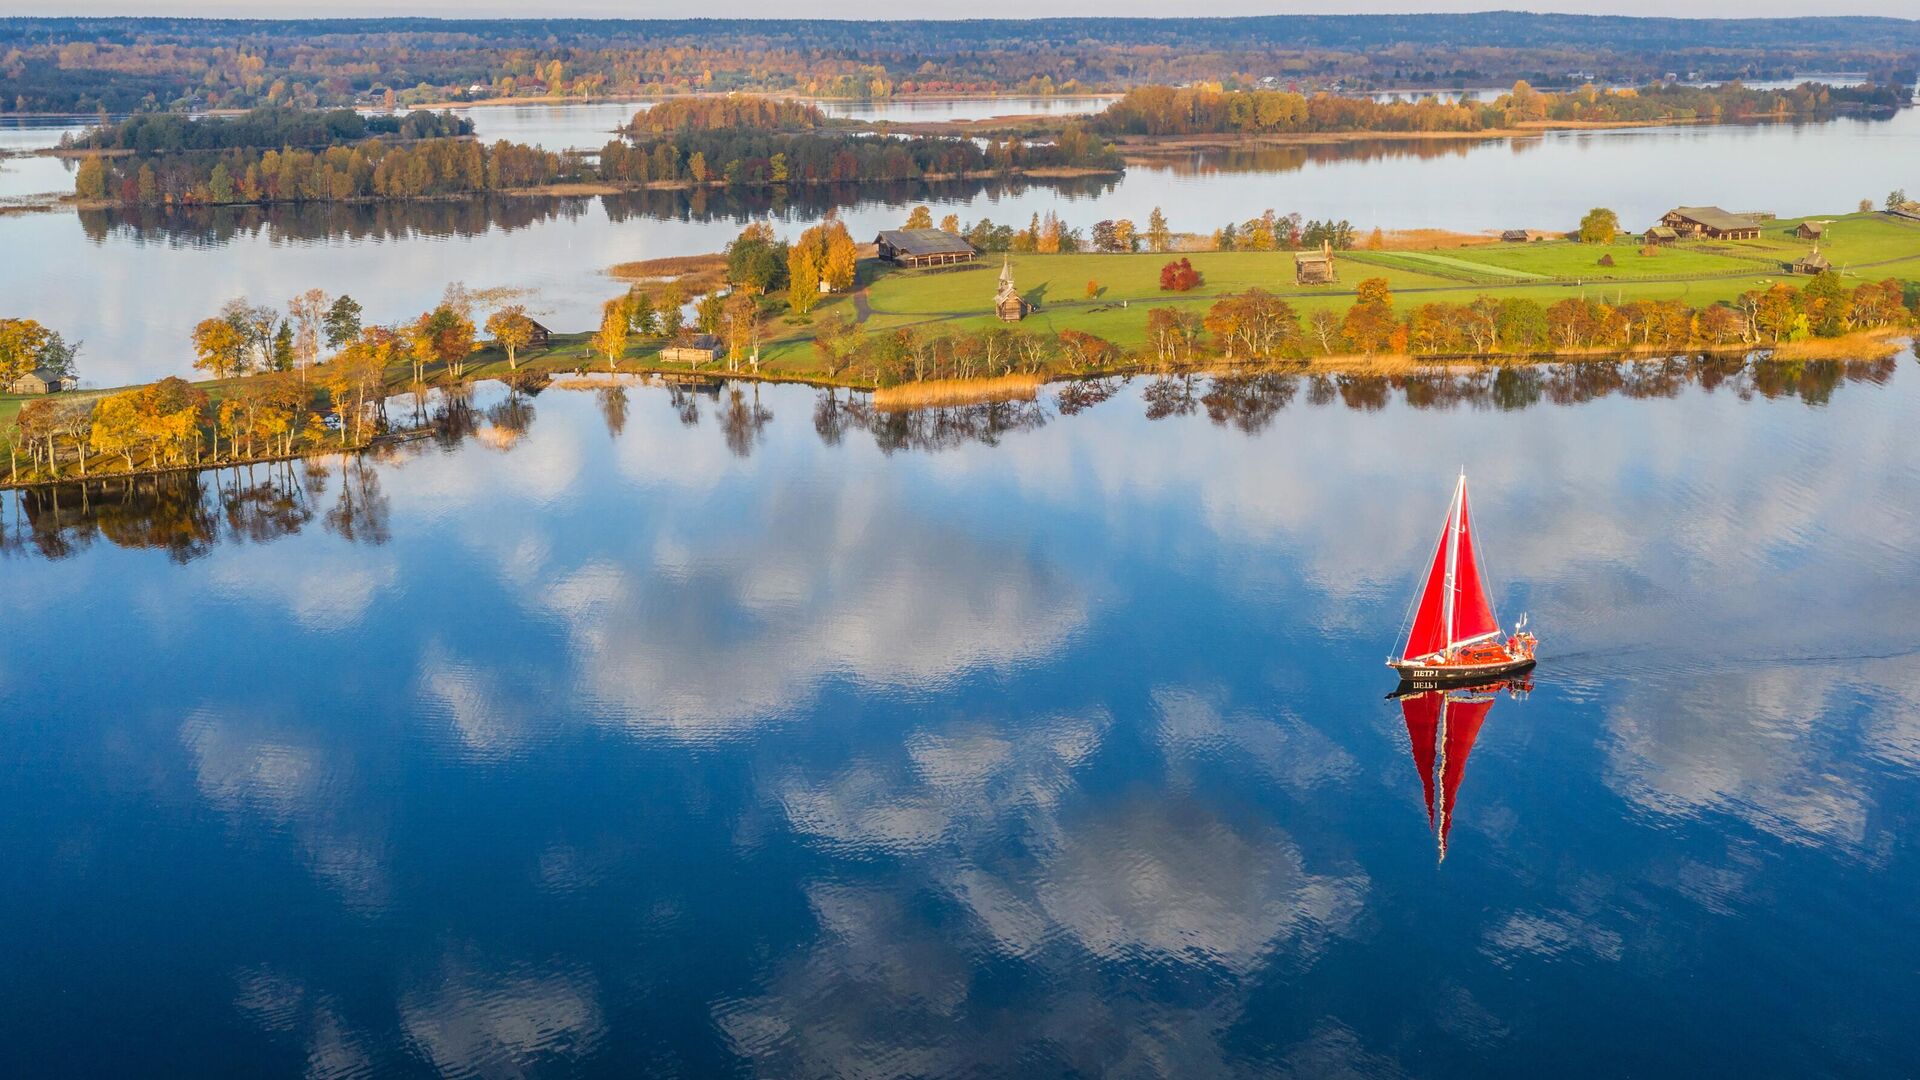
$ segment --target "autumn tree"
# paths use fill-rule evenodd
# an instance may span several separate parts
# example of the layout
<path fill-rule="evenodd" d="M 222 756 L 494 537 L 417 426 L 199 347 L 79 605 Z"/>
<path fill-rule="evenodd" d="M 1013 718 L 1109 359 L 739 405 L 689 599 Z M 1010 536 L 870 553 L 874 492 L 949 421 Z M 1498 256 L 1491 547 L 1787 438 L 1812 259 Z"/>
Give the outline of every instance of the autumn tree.
<path fill-rule="evenodd" d="M 209 318 L 195 325 L 192 336 L 196 356 L 194 366 L 209 373 L 215 378 L 225 378 L 242 373 L 246 364 L 247 338 L 230 320 L 222 318 Z"/>
<path fill-rule="evenodd" d="M 370 399 L 375 399 L 384 389 L 385 372 L 393 352 L 402 343 L 395 336 L 382 334 L 366 334 L 351 344 L 325 369 L 324 386 L 334 405 L 335 413 L 340 422 L 341 446 L 365 442 L 365 423 Z"/>
<path fill-rule="evenodd" d="M 293 340 L 294 360 L 304 383 L 308 368 L 317 362 L 329 312 L 329 302 L 326 293 L 317 288 L 306 290 L 288 302 L 288 309 L 294 325 Z"/>
<path fill-rule="evenodd" d="M 17 379 L 31 372 L 42 363 L 42 355 L 52 336 L 52 332 L 35 320 L 23 318 L 0 318 L 0 389 L 10 386 Z"/>
<path fill-rule="evenodd" d="M 485 330 L 507 354 L 510 370 L 517 370 L 517 351 L 531 343 L 535 330 L 533 320 L 528 317 L 522 305 L 512 305 L 491 313 L 485 324 Z"/>
<path fill-rule="evenodd" d="M 107 194 L 107 176 L 104 163 L 99 154 L 90 154 L 82 161 L 76 173 L 75 190 L 77 197 L 82 200 L 96 201 L 104 199 Z"/>
<path fill-rule="evenodd" d="M 1356 301 L 1349 309 L 1342 325 L 1342 335 L 1367 355 L 1373 355 L 1388 345 L 1396 329 L 1390 285 L 1385 278 L 1369 278 L 1360 282 L 1356 289 Z"/>
<path fill-rule="evenodd" d="M 1203 277 L 1191 264 L 1190 259 L 1184 257 L 1165 264 L 1160 271 L 1159 286 L 1162 291 L 1185 292 L 1203 284 Z"/>
<path fill-rule="evenodd" d="M 1172 235 L 1165 217 L 1160 207 L 1155 206 L 1150 213 L 1146 235 L 1149 250 L 1155 252 L 1166 252 L 1172 248 Z"/>
<path fill-rule="evenodd" d="M 605 302 L 603 306 L 603 315 L 598 332 L 590 339 L 590 348 L 605 356 L 610 370 L 617 370 L 618 361 L 625 353 L 629 341 L 630 325 L 623 297 Z"/>
<path fill-rule="evenodd" d="M 925 205 L 919 205 L 912 210 L 906 220 L 904 228 L 909 229 L 929 229 L 933 227 L 933 221 L 930 208 Z"/>
<path fill-rule="evenodd" d="M 824 239 L 816 228 L 803 233 L 801 239 L 788 248 L 788 303 L 796 314 L 805 315 L 818 303 L 825 258 Z"/>
<path fill-rule="evenodd" d="M 862 338 L 861 327 L 843 310 L 835 309 L 827 312 L 815 322 L 813 347 L 829 377 L 834 377 L 845 367 L 852 356 L 859 350 Z"/>
<path fill-rule="evenodd" d="M 1593 208 L 1581 219 L 1578 233 L 1580 242 L 1591 244 L 1611 243 L 1620 230 L 1618 215 L 1613 210 L 1605 208 Z"/>
<path fill-rule="evenodd" d="M 827 221 L 820 227 L 826 230 L 824 241 L 825 253 L 822 270 L 822 276 L 831 292 L 843 292 L 852 288 L 855 282 L 857 249 L 844 223 L 836 219 Z"/>

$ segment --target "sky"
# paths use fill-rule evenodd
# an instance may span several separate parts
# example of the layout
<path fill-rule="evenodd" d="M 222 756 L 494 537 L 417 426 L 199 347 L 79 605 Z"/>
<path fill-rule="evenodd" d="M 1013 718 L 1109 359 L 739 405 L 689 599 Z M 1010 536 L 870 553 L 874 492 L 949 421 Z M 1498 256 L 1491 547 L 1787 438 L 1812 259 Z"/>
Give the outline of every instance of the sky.
<path fill-rule="evenodd" d="M 1066 16 L 1163 16 L 1171 13 L 1163 0 L 996 0 L 876 7 L 871 0 L 818 0 L 801 12 L 782 0 L 722 0 L 691 7 L 685 3 L 654 0 L 408 0 L 400 4 L 339 0 L 0 0 L 0 15 L 190 15 L 248 17 L 366 16 L 407 14 L 454 17 L 567 17 L 683 18 L 695 14 L 714 17 L 943 18 Z M 1203 14 L 1218 16 L 1299 13 L 1391 13 L 1527 9 L 1601 14 L 1706 17 L 1746 17 L 1853 14 L 1915 17 L 1920 11 L 1913 0 L 1825 0 L 1815 5 L 1802 0 L 1554 0 L 1533 4 L 1522 0 L 1435 0 L 1213 0 Z"/>

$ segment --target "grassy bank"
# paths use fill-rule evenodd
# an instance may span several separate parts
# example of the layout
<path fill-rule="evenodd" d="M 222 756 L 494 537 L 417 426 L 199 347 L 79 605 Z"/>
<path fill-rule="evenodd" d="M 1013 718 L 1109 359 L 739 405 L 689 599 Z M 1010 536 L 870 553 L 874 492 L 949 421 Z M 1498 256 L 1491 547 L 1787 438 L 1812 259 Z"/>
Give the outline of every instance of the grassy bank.
<path fill-rule="evenodd" d="M 1161 254 L 1020 254 L 1008 256 L 1020 292 L 1039 307 L 1018 328 L 1050 335 L 1068 329 L 1098 335 L 1126 349 L 1144 346 L 1147 311 L 1162 305 L 1201 313 L 1220 298 L 1257 286 L 1282 297 L 1304 317 L 1321 308 L 1345 312 L 1361 279 L 1387 279 L 1403 312 L 1431 299 L 1459 303 L 1481 296 L 1530 298 L 1546 306 L 1573 295 L 1618 305 L 1638 300 L 1677 300 L 1696 307 L 1734 300 L 1743 293 L 1778 282 L 1805 283 L 1784 268 L 1812 247 L 1791 234 L 1802 220 L 1826 221 L 1828 235 L 1819 247 L 1850 284 L 1891 278 L 1920 282 L 1920 225 L 1876 213 L 1773 220 L 1757 241 L 1687 241 L 1644 256 L 1637 236 L 1601 246 L 1561 240 L 1338 253 L 1339 281 L 1329 286 L 1296 286 L 1291 252 L 1181 252 L 1204 277 L 1204 284 L 1186 293 L 1162 292 L 1158 283 L 1159 268 L 1172 256 Z M 873 263 L 863 269 L 864 296 L 832 298 L 815 311 L 855 314 L 866 333 L 910 327 L 975 332 L 1001 326 L 990 310 L 1002 257 L 992 253 L 966 269 L 903 270 Z M 802 372 L 813 366 L 811 326 L 786 326 L 762 349 L 765 369 Z"/>

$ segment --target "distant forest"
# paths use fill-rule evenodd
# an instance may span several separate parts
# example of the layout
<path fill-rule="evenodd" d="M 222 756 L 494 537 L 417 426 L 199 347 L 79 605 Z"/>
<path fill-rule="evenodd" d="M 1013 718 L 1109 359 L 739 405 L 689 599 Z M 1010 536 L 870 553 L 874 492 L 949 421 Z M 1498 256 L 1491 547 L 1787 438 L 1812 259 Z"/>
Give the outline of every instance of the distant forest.
<path fill-rule="evenodd" d="M 990 92 L 1051 93 L 1122 90 L 1142 84 L 1219 83 L 1225 90 L 1263 87 L 1295 90 L 1504 87 L 1522 78 L 1541 88 L 1595 82 L 1642 85 L 1672 74 L 1684 79 L 1781 78 L 1811 71 L 1854 71 L 1885 85 L 1911 85 L 1920 62 L 1920 21 L 1862 17 L 1690 20 L 1490 12 L 1415 16 L 1281 16 L 1228 19 L 1063 19 L 924 22 L 791 20 L 509 20 L 353 19 L 280 21 L 161 18 L 0 18 L 0 110 L 83 112 L 376 104 L 408 106 L 479 96 L 591 96 L 726 91 L 772 91 L 845 98 Z"/>

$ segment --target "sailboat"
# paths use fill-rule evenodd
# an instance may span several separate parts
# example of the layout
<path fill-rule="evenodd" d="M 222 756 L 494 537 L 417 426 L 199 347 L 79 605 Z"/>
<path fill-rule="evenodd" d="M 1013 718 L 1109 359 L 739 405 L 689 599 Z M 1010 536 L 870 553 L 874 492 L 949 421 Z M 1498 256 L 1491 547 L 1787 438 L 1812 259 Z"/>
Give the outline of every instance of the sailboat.
<path fill-rule="evenodd" d="M 1424 581 L 1410 611 L 1406 635 L 1399 654 L 1386 660 L 1413 689 L 1491 680 L 1529 670 L 1534 666 L 1535 637 L 1526 631 L 1524 614 L 1505 640 L 1486 587 L 1471 528 L 1466 476 L 1461 472 L 1444 527 Z"/>

